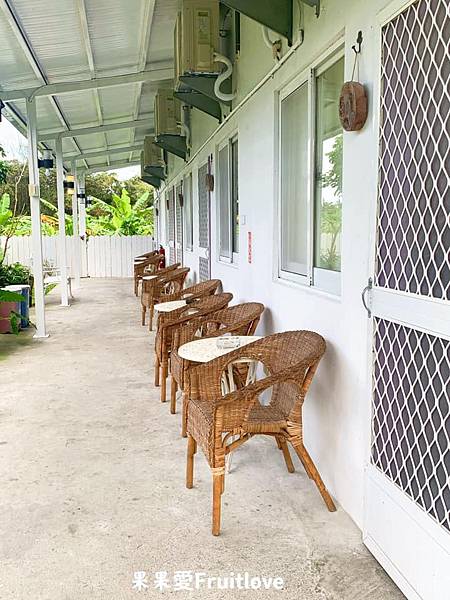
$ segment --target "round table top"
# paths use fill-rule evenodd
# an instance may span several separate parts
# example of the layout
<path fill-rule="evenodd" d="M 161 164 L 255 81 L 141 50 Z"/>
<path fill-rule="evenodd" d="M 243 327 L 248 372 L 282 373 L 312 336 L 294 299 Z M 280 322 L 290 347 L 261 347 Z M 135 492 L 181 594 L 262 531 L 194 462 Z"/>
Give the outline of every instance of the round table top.
<path fill-rule="evenodd" d="M 144 280 L 149 280 L 153 279 L 157 277 L 157 275 L 146 275 L 141 278 Z"/>
<path fill-rule="evenodd" d="M 187 343 L 178 348 L 178 353 L 181 358 L 194 362 L 204 363 L 224 355 L 233 351 L 240 347 L 247 345 L 262 338 L 262 336 L 229 336 L 239 340 L 239 346 L 223 348 L 218 347 L 217 340 L 223 340 L 226 336 L 223 337 L 202 338 Z"/>
<path fill-rule="evenodd" d="M 154 310 L 160 312 L 170 312 L 186 306 L 186 301 L 184 300 L 177 300 L 179 301 L 174 301 L 159 303 L 154 306 Z"/>

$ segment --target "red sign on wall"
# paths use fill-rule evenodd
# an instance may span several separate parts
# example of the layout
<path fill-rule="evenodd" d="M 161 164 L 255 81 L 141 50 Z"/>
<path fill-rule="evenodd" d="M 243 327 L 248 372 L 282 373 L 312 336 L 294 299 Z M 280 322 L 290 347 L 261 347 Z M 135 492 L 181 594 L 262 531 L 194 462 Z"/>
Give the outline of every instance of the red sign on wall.
<path fill-rule="evenodd" d="M 250 231 L 248 231 L 248 263 L 251 264 L 252 262 L 252 232 Z"/>

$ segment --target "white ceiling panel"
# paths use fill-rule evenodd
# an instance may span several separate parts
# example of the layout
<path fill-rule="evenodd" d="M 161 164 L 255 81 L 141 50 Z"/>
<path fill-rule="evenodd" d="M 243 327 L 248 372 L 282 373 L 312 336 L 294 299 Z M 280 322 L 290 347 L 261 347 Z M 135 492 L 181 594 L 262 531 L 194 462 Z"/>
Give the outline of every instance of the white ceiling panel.
<path fill-rule="evenodd" d="M 99 90 L 99 94 L 103 116 L 103 120 L 129 120 L 133 119 L 133 100 L 134 96 L 132 92 L 134 86 L 118 87 Z"/>
<path fill-rule="evenodd" d="M 126 73 L 136 71 L 136 66 L 138 59 L 138 34 L 141 23 L 141 17 L 144 3 L 150 0 L 85 0 L 89 31 L 97 73 L 102 75 Z"/>
<path fill-rule="evenodd" d="M 78 127 L 86 127 L 99 125 L 97 113 L 94 98 L 94 94 L 92 90 L 89 91 L 70 94 L 64 94 L 58 97 L 58 102 L 67 118 L 71 128 Z"/>
<path fill-rule="evenodd" d="M 77 8 L 74 0 L 59 0 L 51 2 L 47 0 L 14 0 L 12 4 L 15 12 L 38 59 L 44 70 L 49 82 L 85 79 L 89 78 L 89 69 L 86 56 L 82 42 L 82 36 Z"/>
<path fill-rule="evenodd" d="M 10 25 L 0 9 L 0 83 L 1 89 L 7 90 L 11 90 L 39 85 L 40 81 L 36 77 Z"/>
<path fill-rule="evenodd" d="M 95 77 L 106 77 L 139 72 L 151 68 L 150 63 L 162 60 L 171 60 L 173 56 L 173 30 L 180 0 L 38 0 L 1 0 L 0 5 L 0 90 L 19 90 L 27 88 L 40 88 L 46 80 L 50 83 L 86 81 Z M 57 95 L 53 98 L 44 96 L 36 99 L 37 105 L 38 129 L 42 132 L 59 132 L 69 128 L 95 127 L 105 123 L 114 123 L 148 117 L 146 124 L 137 130 L 130 128 L 79 136 L 75 139 L 63 138 L 63 152 L 69 154 L 102 151 L 142 141 L 153 130 L 153 112 L 154 96 L 159 86 L 168 86 L 166 81 L 140 84 L 133 83 L 120 86 Z M 23 127 L 13 114 L 14 109 L 26 120 L 25 100 L 11 101 L 8 116 L 17 127 Z M 130 151 L 110 156 L 111 163 L 130 158 Z M 87 159 L 88 166 L 107 163 L 105 156 Z M 55 147 L 51 140 L 48 145 Z M 136 158 L 140 152 L 134 152 Z"/>
<path fill-rule="evenodd" d="M 129 130 L 122 130 L 107 132 L 106 135 L 108 146 L 117 146 L 121 145 L 125 146 L 129 141 Z"/>
<path fill-rule="evenodd" d="M 157 0 L 154 13 L 147 59 L 148 62 L 153 62 L 161 60 L 172 59 L 174 54 L 173 41 L 174 30 L 177 13 L 180 9 L 181 3 L 179 0 Z"/>

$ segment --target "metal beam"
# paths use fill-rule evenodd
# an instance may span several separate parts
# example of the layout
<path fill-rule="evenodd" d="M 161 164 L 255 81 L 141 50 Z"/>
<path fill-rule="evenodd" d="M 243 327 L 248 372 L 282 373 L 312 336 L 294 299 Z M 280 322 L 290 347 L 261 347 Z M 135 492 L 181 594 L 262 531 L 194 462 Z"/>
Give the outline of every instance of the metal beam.
<path fill-rule="evenodd" d="M 84 0 L 76 0 L 80 19 L 80 25 L 82 33 L 83 42 L 89 66 L 91 79 L 96 79 L 96 73 L 93 53 L 89 31 L 85 2 Z M 103 117 L 99 92 L 98 89 L 94 89 L 93 91 L 99 126 L 103 125 Z M 104 142 L 104 148 L 106 149 L 108 142 L 106 134 L 103 134 Z"/>
<path fill-rule="evenodd" d="M 113 162 L 109 165 L 107 164 L 94 166 L 85 171 L 87 173 L 91 173 L 107 171 L 125 167 L 136 166 L 140 165 L 140 160 L 136 159 L 137 160 L 125 161 L 121 161 Z"/>
<path fill-rule="evenodd" d="M 155 139 L 154 144 L 166 151 L 186 160 L 187 153 L 186 138 L 179 135 L 169 134 L 159 134 Z"/>
<path fill-rule="evenodd" d="M 123 129 L 149 127 L 149 134 L 153 132 L 153 112 L 152 114 L 152 119 L 148 118 L 144 118 L 116 123 L 106 124 L 99 126 L 86 127 L 56 132 L 43 132 L 37 135 L 40 141 L 47 141 L 70 137 L 77 137 L 83 135 L 88 135 Z"/>
<path fill-rule="evenodd" d="M 90 151 L 77 155 L 64 155 L 65 160 L 77 161 L 78 160 L 86 160 L 94 158 L 102 157 L 108 155 L 118 154 L 137 151 L 142 150 L 143 146 L 143 142 L 135 143 L 136 144 L 117 147 L 108 148 L 105 150 L 97 150 L 89 152 Z"/>
<path fill-rule="evenodd" d="M 47 338 L 45 318 L 45 299 L 43 277 L 43 258 L 41 224 L 40 201 L 39 174 L 38 163 L 37 133 L 36 122 L 36 101 L 26 101 L 28 126 L 27 130 L 28 138 L 28 152 L 29 190 L 32 230 L 32 264 L 34 283 L 35 311 L 36 332 L 34 338 Z"/>
<path fill-rule="evenodd" d="M 79 183 L 78 177 L 79 175 L 76 168 L 76 162 L 72 160 L 72 174 L 74 177 L 74 193 L 72 196 L 72 223 L 74 243 L 74 255 L 75 260 L 73 262 L 74 272 L 73 274 L 76 287 L 79 288 L 81 275 L 81 251 L 79 235 L 78 201 Z"/>
<path fill-rule="evenodd" d="M 151 64 L 147 70 L 141 72 L 93 79 L 74 82 L 56 83 L 43 85 L 39 87 L 21 89 L 13 91 L 7 91 L 1 92 L 1 99 L 7 102 L 34 97 L 40 97 L 76 93 L 88 90 L 100 89 L 131 84 L 141 82 L 154 82 L 159 84 L 163 81 L 173 79 L 173 61 L 159 61 Z M 0 0 L 0 5 L 5 2 L 7 0 Z"/>
<path fill-rule="evenodd" d="M 222 117 L 222 113 L 220 103 L 216 100 L 214 100 L 207 96 L 182 84 L 181 83 L 179 89 L 174 91 L 174 96 L 184 103 L 216 118 L 220 122 Z"/>
<path fill-rule="evenodd" d="M 292 45 L 293 33 L 293 0 L 278 0 L 276 3 L 272 0 L 222 0 L 223 4 L 238 11 L 270 29 L 275 32 L 280 34 L 288 39 L 288 43 Z"/>
<path fill-rule="evenodd" d="M 143 3 L 141 35 L 139 47 L 139 55 L 138 70 L 139 72 L 144 70 L 146 66 L 148 55 L 148 48 L 156 0 L 150 0 Z M 138 119 L 141 98 L 142 94 L 143 83 L 139 82 L 137 86 L 133 114 L 134 119 Z M 135 139 L 135 130 L 133 129 L 130 136 L 130 143 L 133 143 Z"/>
<path fill-rule="evenodd" d="M 56 167 L 57 189 L 58 222 L 59 226 L 58 237 L 59 261 L 59 266 L 61 278 L 60 286 L 61 298 L 61 306 L 69 306 L 67 274 L 67 253 L 66 244 L 65 221 L 65 210 L 64 183 L 64 173 L 62 153 L 62 142 L 60 139 L 56 141 L 55 153 L 56 151 Z"/>

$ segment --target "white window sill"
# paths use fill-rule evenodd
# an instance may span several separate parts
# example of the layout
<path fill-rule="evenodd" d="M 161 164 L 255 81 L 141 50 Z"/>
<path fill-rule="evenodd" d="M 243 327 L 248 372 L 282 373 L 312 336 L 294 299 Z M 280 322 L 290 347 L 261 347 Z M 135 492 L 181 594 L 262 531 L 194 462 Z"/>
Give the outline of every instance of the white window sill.
<path fill-rule="evenodd" d="M 220 258 L 216 260 L 216 262 L 217 264 L 225 266 L 235 268 L 233 269 L 237 269 L 239 265 L 239 263 L 235 261 L 231 261 L 230 259 L 224 258 Z"/>
<path fill-rule="evenodd" d="M 311 286 L 304 283 L 296 282 L 279 276 L 275 276 L 274 283 L 294 289 L 299 290 L 303 292 L 321 297 L 337 303 L 341 303 L 342 299 L 340 294 L 336 294 L 326 290 L 320 288 L 316 286 Z"/>

